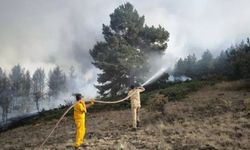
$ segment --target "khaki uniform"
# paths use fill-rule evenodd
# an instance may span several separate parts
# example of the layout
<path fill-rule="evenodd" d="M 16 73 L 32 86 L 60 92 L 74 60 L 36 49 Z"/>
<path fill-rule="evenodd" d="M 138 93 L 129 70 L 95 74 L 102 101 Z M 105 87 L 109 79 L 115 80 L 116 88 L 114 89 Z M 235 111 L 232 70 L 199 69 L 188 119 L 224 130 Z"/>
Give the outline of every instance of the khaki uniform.
<path fill-rule="evenodd" d="M 140 120 L 139 115 L 139 111 L 141 107 L 140 96 L 140 92 L 144 92 L 142 91 L 146 90 L 142 87 L 138 87 L 140 88 L 136 88 L 132 89 L 128 92 L 128 96 L 130 96 L 131 104 L 132 120 L 133 129 L 134 128 L 138 127 L 137 126 L 137 121 L 139 122 Z"/>

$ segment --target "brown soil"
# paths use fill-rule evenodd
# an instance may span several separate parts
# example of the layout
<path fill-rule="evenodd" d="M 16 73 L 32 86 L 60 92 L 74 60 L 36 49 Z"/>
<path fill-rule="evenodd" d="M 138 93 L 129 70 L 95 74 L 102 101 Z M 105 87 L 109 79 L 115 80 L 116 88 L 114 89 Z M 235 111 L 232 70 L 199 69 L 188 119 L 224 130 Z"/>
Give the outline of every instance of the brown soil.
<path fill-rule="evenodd" d="M 81 149 L 93 150 L 122 149 L 131 150 L 135 149 L 184 150 L 216 150 L 241 149 L 250 150 L 250 111 L 246 105 L 250 97 L 250 92 L 240 89 L 234 88 L 235 82 L 221 83 L 211 87 L 207 87 L 202 89 L 197 92 L 189 94 L 186 98 L 178 102 L 169 102 L 164 107 L 164 112 L 149 112 L 143 108 L 141 113 L 142 119 L 142 126 L 135 132 L 130 129 L 131 120 L 130 122 L 131 115 L 129 110 L 103 112 L 88 114 L 87 119 L 87 133 L 85 143 L 86 147 Z M 52 120 L 52 121 L 21 127 L 1 133 L 0 134 L 0 149 L 4 149 L 8 150 L 15 149 L 33 149 L 37 148 L 48 134 L 58 120 Z M 74 123 L 72 117 L 65 118 L 45 145 L 44 150 L 52 149 L 56 150 L 73 149 L 73 145 L 75 133 Z"/>

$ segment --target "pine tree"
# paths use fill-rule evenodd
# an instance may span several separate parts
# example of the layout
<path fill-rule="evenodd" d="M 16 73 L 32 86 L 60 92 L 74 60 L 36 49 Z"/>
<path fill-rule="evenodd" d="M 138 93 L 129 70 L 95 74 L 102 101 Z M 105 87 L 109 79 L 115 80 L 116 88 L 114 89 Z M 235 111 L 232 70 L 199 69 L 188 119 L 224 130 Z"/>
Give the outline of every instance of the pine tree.
<path fill-rule="evenodd" d="M 12 68 L 11 73 L 9 76 L 11 83 L 12 91 L 14 96 L 17 97 L 22 95 L 22 82 L 24 73 L 24 69 L 18 64 L 19 65 L 16 65 Z"/>
<path fill-rule="evenodd" d="M 57 98 L 57 96 L 61 93 L 66 91 L 66 76 L 60 68 L 58 65 L 56 68 L 49 73 L 49 79 L 48 83 L 49 91 L 49 96 L 51 96 L 55 98 Z"/>
<path fill-rule="evenodd" d="M 141 83 L 146 76 L 145 75 L 149 70 L 150 57 L 153 55 L 162 55 L 167 47 L 167 42 L 169 37 L 169 33 L 162 27 L 160 26 L 156 28 L 155 26 L 150 27 L 144 24 L 144 16 L 139 16 L 138 12 L 134 8 L 129 2 L 116 8 L 112 14 L 110 14 L 110 25 L 103 25 L 103 33 L 105 41 L 96 43 L 93 49 L 90 50 L 90 54 L 94 60 L 93 64 L 103 72 L 98 75 L 98 81 L 99 85 L 96 86 L 101 96 L 113 96 L 118 95 L 123 93 L 126 87 L 127 87 L 131 84 L 137 83 Z"/>

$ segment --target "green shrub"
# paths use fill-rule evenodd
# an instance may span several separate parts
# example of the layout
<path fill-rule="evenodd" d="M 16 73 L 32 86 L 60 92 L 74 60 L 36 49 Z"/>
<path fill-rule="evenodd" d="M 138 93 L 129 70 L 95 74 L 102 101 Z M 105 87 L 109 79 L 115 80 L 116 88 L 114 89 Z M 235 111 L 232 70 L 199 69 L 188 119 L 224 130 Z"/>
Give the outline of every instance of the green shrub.
<path fill-rule="evenodd" d="M 157 90 L 152 91 L 141 94 L 142 104 L 146 105 L 149 110 L 154 110 L 152 109 L 158 110 L 162 110 L 164 105 L 165 104 L 170 101 L 175 101 L 183 99 L 188 93 L 196 91 L 205 86 L 210 86 L 215 84 L 215 81 L 189 81 L 185 82 L 179 83 L 174 84 L 171 86 L 163 89 Z"/>

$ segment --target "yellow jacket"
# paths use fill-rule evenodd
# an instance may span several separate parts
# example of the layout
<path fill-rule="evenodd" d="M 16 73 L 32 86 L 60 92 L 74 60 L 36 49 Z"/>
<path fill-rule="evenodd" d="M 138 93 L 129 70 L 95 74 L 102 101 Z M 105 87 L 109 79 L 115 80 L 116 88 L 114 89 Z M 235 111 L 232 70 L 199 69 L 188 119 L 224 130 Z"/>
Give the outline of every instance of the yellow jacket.
<path fill-rule="evenodd" d="M 81 100 L 78 102 L 77 103 L 74 107 L 74 119 L 85 119 L 85 114 L 87 111 L 85 103 L 83 100 Z"/>

